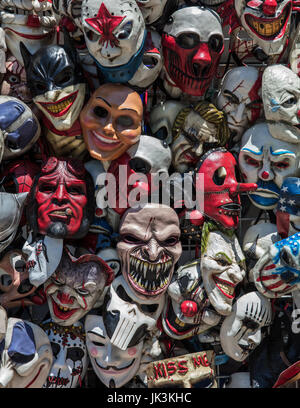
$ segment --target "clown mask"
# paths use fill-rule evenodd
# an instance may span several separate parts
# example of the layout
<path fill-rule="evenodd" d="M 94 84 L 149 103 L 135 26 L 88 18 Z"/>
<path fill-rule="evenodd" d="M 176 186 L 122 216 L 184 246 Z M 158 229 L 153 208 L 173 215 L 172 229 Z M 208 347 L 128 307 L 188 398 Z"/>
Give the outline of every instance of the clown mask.
<path fill-rule="evenodd" d="M 125 212 L 120 223 L 120 240 L 117 245 L 117 249 L 120 257 L 122 273 L 125 279 L 139 298 L 146 299 L 150 296 L 154 300 L 161 296 L 167 289 L 173 275 L 174 267 L 180 256 L 182 251 L 180 240 L 180 235 L 179 220 L 175 211 L 171 208 L 165 205 L 152 204 L 148 203 L 143 207 L 130 209 Z"/>
<path fill-rule="evenodd" d="M 249 194 L 249 198 L 256 207 L 266 210 L 275 208 L 279 198 L 279 194 L 282 183 L 285 178 L 296 174 L 299 166 L 299 161 L 300 153 L 298 144 L 286 142 L 272 136 L 271 130 L 266 122 L 256 124 L 247 130 L 241 139 L 239 159 L 239 165 L 244 181 L 257 184 L 259 188 L 254 192 Z M 277 123 L 273 126 L 277 128 Z"/>
<path fill-rule="evenodd" d="M 286 238 L 291 235 L 300 232 L 300 178 L 292 177 L 287 177 L 284 181 L 281 188 L 280 193 L 276 214 L 276 221 L 278 232 L 282 238 Z"/>
<path fill-rule="evenodd" d="M 99 160 L 111 161 L 119 157 L 132 145 L 138 142 L 141 132 L 141 125 L 143 113 L 143 106 L 140 96 L 134 91 L 126 86 L 118 84 L 104 84 L 96 90 L 82 111 L 80 116 L 80 120 L 83 131 L 85 143 L 92 157 Z"/>

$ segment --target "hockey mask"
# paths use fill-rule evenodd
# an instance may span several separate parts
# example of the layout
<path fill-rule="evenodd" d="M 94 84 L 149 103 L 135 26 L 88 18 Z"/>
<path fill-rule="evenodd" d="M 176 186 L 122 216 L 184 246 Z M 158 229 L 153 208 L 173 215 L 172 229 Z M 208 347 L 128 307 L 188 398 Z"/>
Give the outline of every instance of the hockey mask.
<path fill-rule="evenodd" d="M 300 232 L 300 178 L 292 177 L 287 177 L 283 182 L 280 192 L 276 214 L 276 221 L 278 232 L 282 238 L 286 238 L 291 235 Z"/>
<path fill-rule="evenodd" d="M 182 251 L 180 240 L 180 235 L 179 220 L 175 211 L 168 206 L 148 203 L 144 207 L 136 208 L 131 208 L 125 212 L 121 220 L 119 229 L 120 237 L 117 247 L 121 262 L 122 273 L 125 279 L 139 298 L 146 299 L 149 297 L 156 299 L 162 295 L 167 289 L 173 275 L 174 267 L 180 256 Z"/>
<path fill-rule="evenodd" d="M 170 86 L 179 88 L 183 92 L 189 95 L 198 96 L 203 96 L 207 90 L 214 77 L 219 61 L 221 55 L 224 49 L 222 28 L 219 16 L 209 9 L 205 9 L 200 7 L 188 7 L 177 10 L 172 14 L 164 27 L 162 37 L 162 45 L 164 60 L 164 66 L 166 73 L 165 77 L 166 89 Z"/>
<path fill-rule="evenodd" d="M 272 209 L 276 207 L 279 197 L 280 189 L 282 185 L 283 181 L 286 177 L 296 175 L 299 165 L 300 152 L 299 151 L 299 145 L 294 143 L 289 143 L 285 140 L 281 140 L 272 136 L 273 131 L 266 122 L 256 124 L 245 132 L 241 140 L 239 158 L 239 167 L 245 182 L 255 183 L 259 186 L 256 191 L 249 194 L 249 198 L 256 207 L 266 210 Z M 281 124 L 274 123 L 273 128 L 277 128 Z"/>
<path fill-rule="evenodd" d="M 80 116 L 80 120 L 86 145 L 92 157 L 98 160 L 104 160 L 108 161 L 113 160 L 121 156 L 129 147 L 137 142 L 141 134 L 141 126 L 143 111 L 143 106 L 140 96 L 134 91 L 126 86 L 118 84 L 104 84 L 97 89 L 91 97 L 89 101 L 82 111 Z"/>

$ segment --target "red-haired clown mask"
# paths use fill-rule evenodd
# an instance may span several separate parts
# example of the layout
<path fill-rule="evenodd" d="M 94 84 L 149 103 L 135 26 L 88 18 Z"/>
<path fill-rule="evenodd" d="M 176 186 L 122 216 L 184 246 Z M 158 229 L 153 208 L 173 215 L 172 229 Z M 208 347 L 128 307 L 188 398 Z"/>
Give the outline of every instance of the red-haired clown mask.
<path fill-rule="evenodd" d="M 166 89 L 174 87 L 178 88 L 184 93 L 195 96 L 200 96 L 204 95 L 210 84 L 215 74 L 219 60 L 224 48 L 223 41 L 223 34 L 219 16 L 211 10 L 200 7 L 188 7 L 177 10 L 172 14 L 164 27 L 162 37 L 162 46 L 164 59 L 165 79 L 164 84 Z"/>

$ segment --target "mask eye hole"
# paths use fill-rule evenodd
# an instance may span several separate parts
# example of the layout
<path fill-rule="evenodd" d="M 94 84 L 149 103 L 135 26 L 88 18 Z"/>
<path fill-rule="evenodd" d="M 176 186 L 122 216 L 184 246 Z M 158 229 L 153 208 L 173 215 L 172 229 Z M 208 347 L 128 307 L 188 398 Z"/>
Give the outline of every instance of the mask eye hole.
<path fill-rule="evenodd" d="M 12 284 L 12 280 L 11 276 L 7 274 L 2 274 L 0 278 L 0 282 L 2 286 L 7 287 L 11 285 Z"/>
<path fill-rule="evenodd" d="M 100 106 L 96 106 L 93 111 L 95 115 L 99 117 L 100 118 L 106 118 L 108 115 L 108 111 L 104 108 Z"/>
<path fill-rule="evenodd" d="M 220 167 L 215 171 L 213 176 L 213 180 L 216 185 L 223 185 L 225 181 L 227 173 L 227 172 L 224 166 Z"/>
<path fill-rule="evenodd" d="M 160 140 L 164 140 L 167 139 L 168 135 L 167 127 L 163 126 L 154 134 L 153 135 L 153 136 Z"/>
<path fill-rule="evenodd" d="M 217 35 L 212 35 L 209 39 L 208 44 L 209 48 L 213 51 L 218 53 L 222 50 L 223 46 L 223 40 L 221 36 Z"/>
<path fill-rule="evenodd" d="M 126 242 L 126 243 L 133 244 L 139 244 L 144 243 L 139 239 L 130 234 L 125 234 L 127 235 L 122 236 L 122 240 Z"/>
<path fill-rule="evenodd" d="M 116 124 L 122 128 L 128 128 L 132 126 L 133 126 L 134 122 L 132 118 L 130 116 L 126 115 L 121 115 L 123 116 L 119 116 L 116 120 Z"/>
<path fill-rule="evenodd" d="M 69 359 L 73 361 L 74 362 L 82 360 L 84 354 L 83 350 L 79 347 L 72 347 L 67 350 L 67 354 L 66 359 Z"/>
<path fill-rule="evenodd" d="M 247 327 L 247 329 L 249 329 L 253 331 L 257 330 L 259 328 L 259 324 L 251 319 L 249 318 L 244 318 L 243 321 L 243 326 Z"/>
<path fill-rule="evenodd" d="M 297 100 L 295 96 L 293 96 L 291 97 L 284 102 L 283 102 L 282 106 L 287 108 L 291 107 L 297 103 Z"/>
<path fill-rule="evenodd" d="M 182 33 L 184 34 L 180 34 L 176 39 L 176 43 L 182 48 L 186 49 L 190 49 L 194 48 L 200 43 L 200 39 L 198 35 L 194 33 Z"/>
<path fill-rule="evenodd" d="M 167 246 L 173 246 L 177 244 L 179 240 L 179 238 L 177 237 L 171 237 L 162 242 L 162 245 Z"/>
<path fill-rule="evenodd" d="M 120 32 L 117 36 L 118 39 L 120 40 L 125 39 L 129 37 L 132 31 L 133 23 L 130 21 L 123 26 L 121 31 Z"/>
<path fill-rule="evenodd" d="M 247 164 L 251 166 L 253 166 L 257 168 L 260 166 L 260 162 L 247 155 L 246 156 L 245 154 L 244 159 L 246 163 Z"/>

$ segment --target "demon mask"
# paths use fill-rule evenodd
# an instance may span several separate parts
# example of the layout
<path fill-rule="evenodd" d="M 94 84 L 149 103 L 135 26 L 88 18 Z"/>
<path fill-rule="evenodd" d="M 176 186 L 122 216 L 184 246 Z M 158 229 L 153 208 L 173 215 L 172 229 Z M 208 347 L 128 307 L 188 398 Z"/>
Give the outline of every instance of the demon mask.
<path fill-rule="evenodd" d="M 283 182 L 280 192 L 276 214 L 276 221 L 278 232 L 282 238 L 286 238 L 291 235 L 300 232 L 300 178 L 292 177 L 287 177 Z"/>
<path fill-rule="evenodd" d="M 91 97 L 89 101 L 82 111 L 80 116 L 80 120 L 83 131 L 85 142 L 91 156 L 96 159 L 108 161 L 116 159 L 124 153 L 129 147 L 137 142 L 141 134 L 141 126 L 143 111 L 143 106 L 140 96 L 134 91 L 126 86 L 118 84 L 104 84 L 97 89 Z"/>
<path fill-rule="evenodd" d="M 178 88 L 184 93 L 195 96 L 200 96 L 204 95 L 210 84 L 215 74 L 219 60 L 224 48 L 223 41 L 223 34 L 219 16 L 211 10 L 198 7 L 188 7 L 177 10 L 172 14 L 164 27 L 162 37 L 162 44 L 165 74 L 164 83 L 166 90 L 172 94 L 172 88 Z"/>

